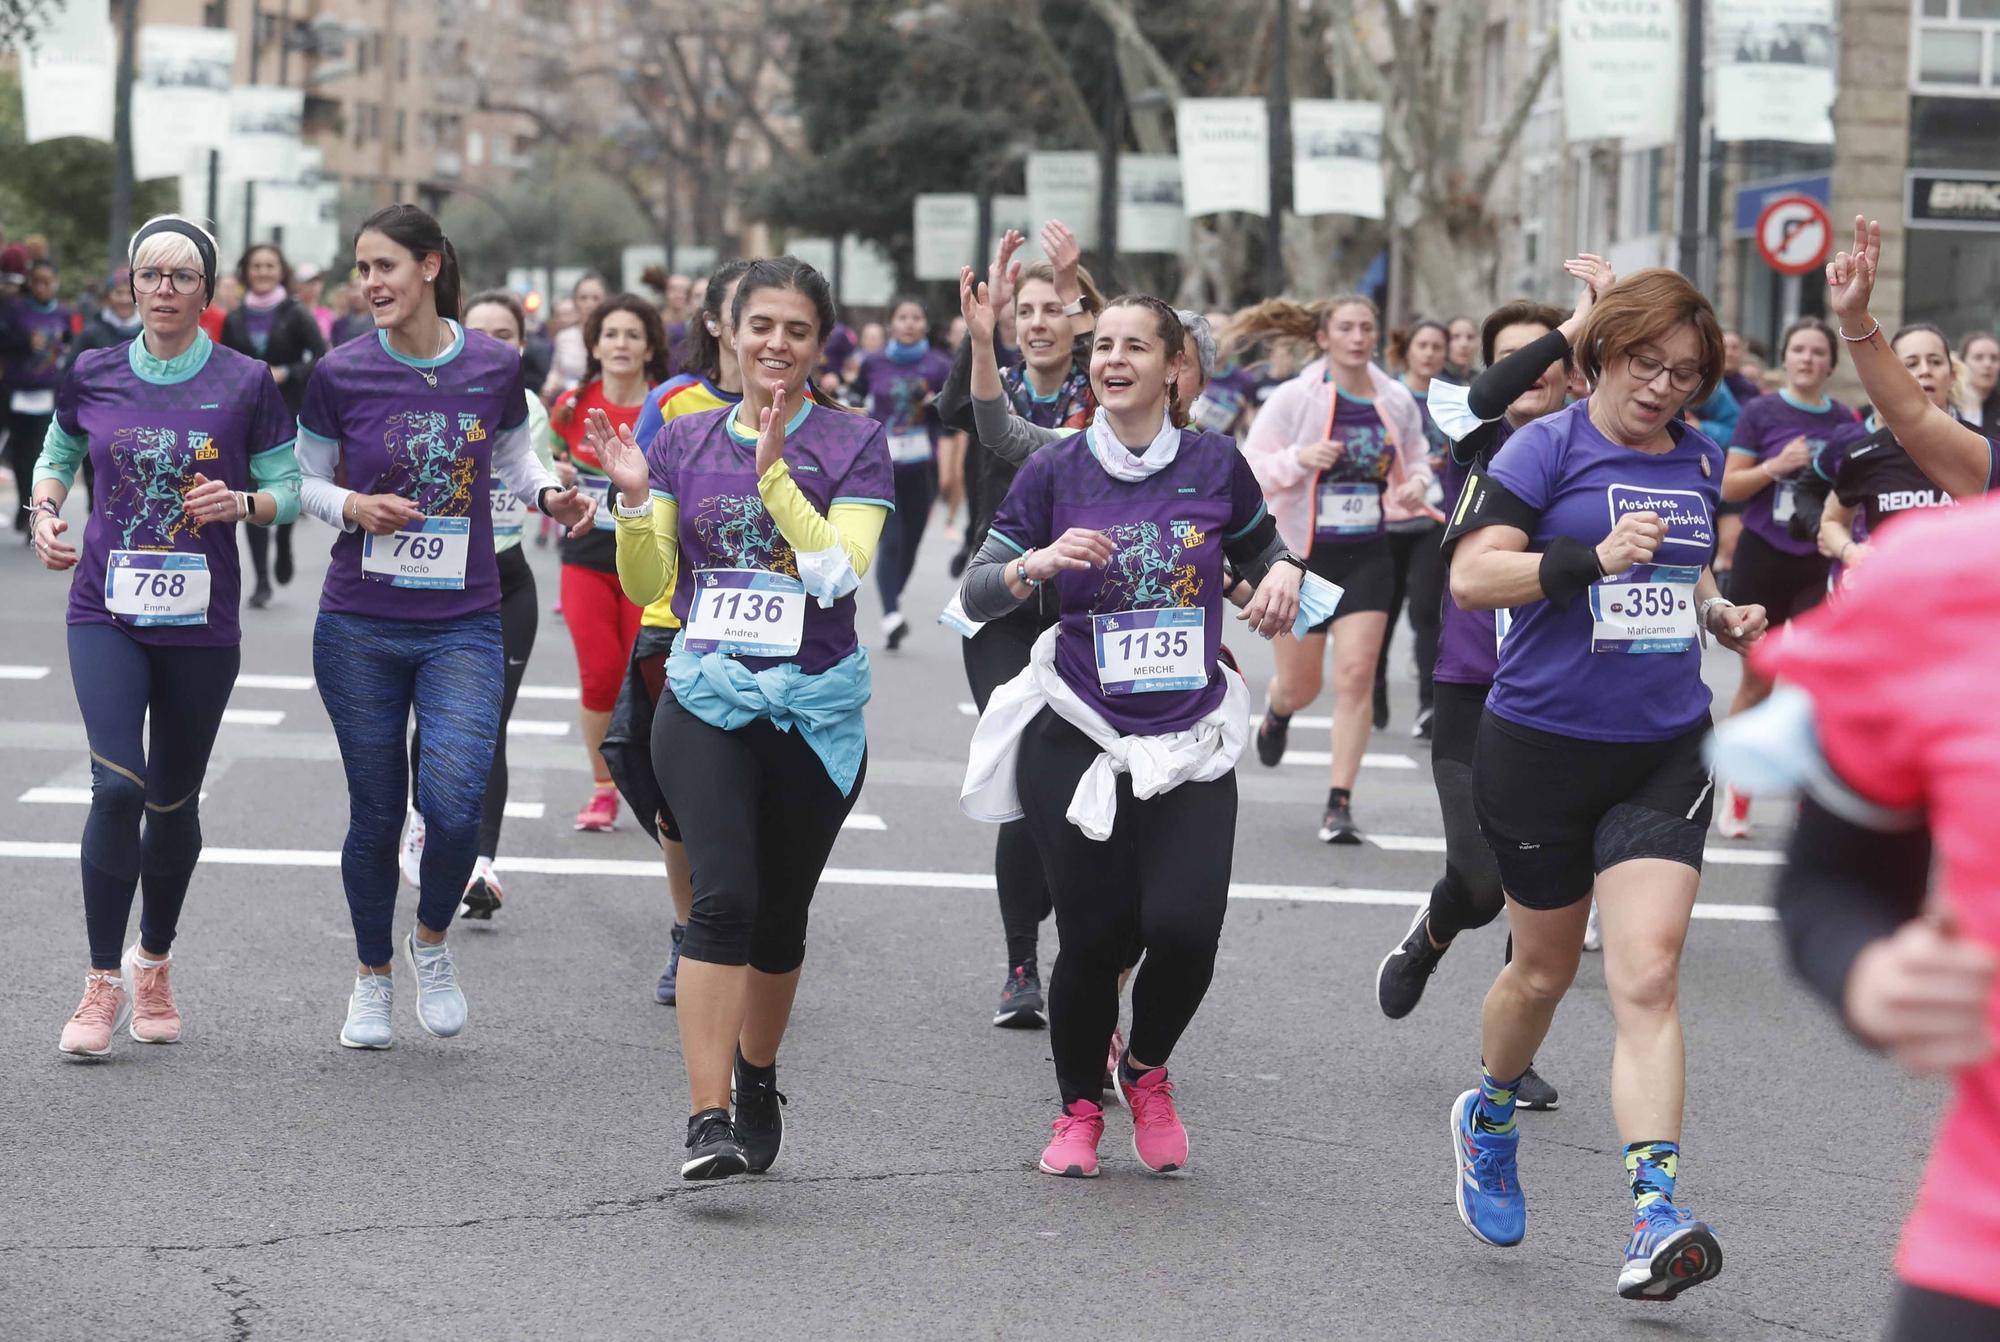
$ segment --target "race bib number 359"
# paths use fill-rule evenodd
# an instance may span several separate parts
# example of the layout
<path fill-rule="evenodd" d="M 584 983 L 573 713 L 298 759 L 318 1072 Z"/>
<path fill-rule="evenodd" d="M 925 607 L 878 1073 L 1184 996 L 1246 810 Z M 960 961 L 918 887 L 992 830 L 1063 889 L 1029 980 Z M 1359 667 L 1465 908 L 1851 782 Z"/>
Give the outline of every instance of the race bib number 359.
<path fill-rule="evenodd" d="M 1594 584 L 1588 591 L 1593 623 L 1591 649 L 1593 653 L 1680 653 L 1693 648 L 1697 637 L 1695 587 L 1701 572 L 1699 567 L 1641 564 Z"/>
<path fill-rule="evenodd" d="M 790 657 L 798 652 L 802 639 L 806 597 L 801 581 L 784 575 L 761 570 L 699 569 L 685 632 L 685 649 L 698 654 L 713 652 L 731 656 Z"/>
<path fill-rule="evenodd" d="M 200 554 L 114 550 L 108 556 L 104 587 L 106 609 L 133 626 L 145 627 L 205 625 L 212 580 L 206 557 Z"/>
<path fill-rule="evenodd" d="M 1205 641 L 1205 611 L 1200 608 L 1168 608 L 1094 616 L 1094 637 L 1100 689 L 1108 695 L 1202 689 L 1208 682 Z"/>
<path fill-rule="evenodd" d="M 429 517 L 417 528 L 401 530 L 389 535 L 364 534 L 361 565 L 364 578 L 388 583 L 398 587 L 459 590 L 464 589 L 471 523 L 470 518 Z"/>

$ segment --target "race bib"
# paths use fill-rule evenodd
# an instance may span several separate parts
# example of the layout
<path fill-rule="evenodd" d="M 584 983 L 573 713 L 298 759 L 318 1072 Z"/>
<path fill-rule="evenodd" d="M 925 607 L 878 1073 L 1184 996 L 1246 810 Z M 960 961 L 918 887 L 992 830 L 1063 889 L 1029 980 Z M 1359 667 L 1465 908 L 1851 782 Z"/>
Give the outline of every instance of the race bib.
<path fill-rule="evenodd" d="M 514 494 L 496 481 L 490 491 L 491 509 L 491 522 L 496 549 L 522 539 L 529 510 Z"/>
<path fill-rule="evenodd" d="M 1318 487 L 1315 538 L 1347 538 L 1377 534 L 1383 529 L 1382 490 L 1375 484 L 1351 483 L 1322 480 Z"/>
<path fill-rule="evenodd" d="M 1210 432 L 1229 433 L 1241 415 L 1242 401 L 1240 396 L 1226 389 L 1212 387 L 1196 399 L 1190 410 L 1190 417 L 1197 427 Z"/>
<path fill-rule="evenodd" d="M 1202 689 L 1208 682 L 1205 648 L 1205 610 L 1197 607 L 1132 611 L 1096 616 L 1093 622 L 1098 676 L 1101 690 L 1108 695 Z"/>
<path fill-rule="evenodd" d="M 361 565 L 364 578 L 406 588 L 463 590 L 465 581 L 471 523 L 469 518 L 431 517 L 415 529 L 401 530 L 389 535 L 364 534 Z"/>
<path fill-rule="evenodd" d="M 56 394 L 52 388 L 14 391 L 10 399 L 10 409 L 15 414 L 36 416 L 54 414 Z"/>
<path fill-rule="evenodd" d="M 611 500 L 613 483 L 609 477 L 589 475 L 579 472 L 574 483 L 580 493 L 595 500 L 597 505 L 593 528 L 597 530 L 614 530 L 616 523 L 611 510 Z"/>
<path fill-rule="evenodd" d="M 1773 485 L 1772 516 L 1774 523 L 1785 524 L 1791 520 L 1796 510 L 1796 490 L 1793 482 L 1789 480 L 1779 480 Z"/>
<path fill-rule="evenodd" d="M 212 580 L 205 554 L 112 550 L 108 556 L 104 587 L 106 610 L 137 627 L 205 625 Z"/>
<path fill-rule="evenodd" d="M 1589 589 L 1592 620 L 1592 653 L 1681 653 L 1694 647 L 1697 635 L 1695 587 L 1701 572 L 1700 567 L 1639 564 L 1612 578 L 1601 579 Z"/>
<path fill-rule="evenodd" d="M 789 657 L 796 654 L 801 646 L 806 600 L 803 584 L 795 578 L 763 570 L 733 569 L 698 569 L 693 597 L 685 629 L 685 648 L 697 654 L 713 652 L 734 656 Z"/>
<path fill-rule="evenodd" d="M 899 432 L 890 433 L 887 439 L 891 459 L 894 464 L 914 464 L 930 460 L 933 454 L 932 443 L 927 429 L 918 428 Z"/>

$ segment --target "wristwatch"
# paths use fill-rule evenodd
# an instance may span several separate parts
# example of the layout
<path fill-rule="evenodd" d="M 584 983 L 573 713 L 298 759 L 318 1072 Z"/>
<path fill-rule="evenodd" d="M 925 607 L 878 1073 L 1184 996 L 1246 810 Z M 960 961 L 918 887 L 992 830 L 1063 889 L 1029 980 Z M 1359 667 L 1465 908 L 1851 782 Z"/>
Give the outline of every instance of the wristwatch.
<path fill-rule="evenodd" d="M 1065 305 L 1062 312 L 1066 316 L 1076 316 L 1082 314 L 1086 311 L 1084 297 L 1080 296 Z"/>
<path fill-rule="evenodd" d="M 615 492 L 611 496 L 611 507 L 614 517 L 630 520 L 634 520 L 649 516 L 651 512 L 650 499 L 643 502 L 637 507 L 628 510 L 622 502 L 622 494 Z"/>

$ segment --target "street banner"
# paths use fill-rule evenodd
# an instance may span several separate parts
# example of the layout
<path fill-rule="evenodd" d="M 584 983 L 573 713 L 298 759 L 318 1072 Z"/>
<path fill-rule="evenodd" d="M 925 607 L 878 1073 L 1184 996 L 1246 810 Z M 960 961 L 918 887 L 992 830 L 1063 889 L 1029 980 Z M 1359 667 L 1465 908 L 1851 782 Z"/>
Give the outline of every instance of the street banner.
<path fill-rule="evenodd" d="M 1026 192 L 1036 231 L 1047 221 L 1059 220 L 1071 230 L 1081 248 L 1087 250 L 1100 246 L 1101 175 L 1098 154 L 1087 151 L 1030 152 L 1025 164 Z"/>
<path fill-rule="evenodd" d="M 841 292 L 839 297 L 842 304 L 864 307 L 884 307 L 893 299 L 897 285 L 897 272 L 892 258 L 875 242 L 848 233 L 843 239 Z"/>
<path fill-rule="evenodd" d="M 1188 227 L 1182 192 L 1180 159 L 1175 155 L 1123 154 L 1119 160 L 1118 244 L 1120 252 L 1134 254 L 1181 254 L 1187 245 Z"/>
<path fill-rule="evenodd" d="M 1268 117 L 1263 99 L 1255 98 L 1183 99 L 1176 104 L 1176 127 L 1185 213 L 1192 218 L 1233 211 L 1264 215 L 1269 207 Z"/>
<path fill-rule="evenodd" d="M 1293 151 L 1293 210 L 1299 216 L 1335 214 L 1380 220 L 1385 212 L 1381 159 L 1384 111 L 1378 101 L 1295 100 L 1291 107 Z"/>
<path fill-rule="evenodd" d="M 945 194 L 919 194 L 914 198 L 913 216 L 915 277 L 919 280 L 957 280 L 962 267 L 978 263 L 978 198 L 970 193 Z"/>
<path fill-rule="evenodd" d="M 230 132 L 223 152 L 226 171 L 234 178 L 259 182 L 296 183 L 301 179 L 300 162 L 304 91 L 298 88 L 253 85 L 233 87 L 228 93 Z"/>
<path fill-rule="evenodd" d="M 185 169 L 190 148 L 225 148 L 231 126 L 229 96 L 238 38 L 232 30 L 147 24 L 138 31 L 138 62 L 132 89 L 131 116 L 134 177 L 138 180 L 178 175 Z"/>
<path fill-rule="evenodd" d="M 1666 144 L 1674 140 L 1681 97 L 1682 59 L 1682 0 L 1562 0 L 1560 40 L 1561 88 L 1567 141 L 1574 143 L 1616 138 L 1633 148 Z"/>
<path fill-rule="evenodd" d="M 115 93 L 115 39 L 106 0 L 47 0 L 42 11 L 48 22 L 20 55 L 20 77 L 23 105 L 25 141 L 30 144 L 71 136 L 111 142 Z"/>
<path fill-rule="evenodd" d="M 1835 88 L 1833 0 L 1734 0 L 1716 7 L 1716 35 L 1714 51 L 1714 134 L 1718 141 L 1774 141 L 1823 145 L 1833 143 L 1831 108 Z"/>
<path fill-rule="evenodd" d="M 1036 216 L 1027 195 L 994 195 L 990 202 L 989 256 L 980 259 L 975 266 L 990 263 L 990 254 L 1009 228 L 1019 231 L 1026 240 L 1015 255 L 1015 262 L 1026 266 L 1044 258 L 1040 243 L 1040 229 L 1047 220 Z"/>

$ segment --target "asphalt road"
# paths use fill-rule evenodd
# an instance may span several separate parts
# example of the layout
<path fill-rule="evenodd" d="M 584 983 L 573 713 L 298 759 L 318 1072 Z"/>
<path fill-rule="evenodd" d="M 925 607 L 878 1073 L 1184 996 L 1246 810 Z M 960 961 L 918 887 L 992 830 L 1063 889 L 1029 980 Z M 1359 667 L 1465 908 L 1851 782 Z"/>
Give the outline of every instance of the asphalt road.
<path fill-rule="evenodd" d="M 1244 771 L 1233 902 L 1212 992 L 1172 1063 L 1194 1150 L 1184 1177 L 1146 1176 L 1114 1110 L 1099 1181 L 1051 1180 L 1032 1169 L 1057 1104 L 1045 1035 L 989 1027 L 1005 959 L 990 880 L 991 834 L 955 809 L 970 715 L 955 637 L 927 622 L 950 588 L 934 534 L 909 601 L 919 629 L 898 654 L 876 653 L 869 780 L 816 903 L 808 971 L 781 1064 L 788 1142 L 772 1176 L 689 1187 L 677 1178 L 686 1093 L 671 1011 L 651 1002 L 670 918 L 653 848 L 627 817 L 610 837 L 569 829 L 588 782 L 574 718 L 572 653 L 553 603 L 554 551 L 535 550 L 545 615 L 511 747 L 516 808 L 502 843 L 508 903 L 495 923 L 454 933 L 473 1023 L 457 1041 L 426 1037 L 401 1003 L 393 1052 L 351 1053 L 335 1043 L 354 966 L 335 862 L 347 818 L 339 759 L 311 677 L 309 637 L 328 535 L 303 523 L 300 577 L 266 614 L 247 613 L 243 671 L 206 786 L 207 856 L 191 891 L 175 960 L 187 1040 L 78 1064 L 54 1048 L 86 963 L 75 860 L 89 773 L 63 650 L 64 583 L 0 541 L 0 872 L 8 969 L 0 989 L 0 1334 L 15 1338 L 1045 1337 L 1086 1334 L 1449 1339 L 1872 1338 L 1883 1318 L 1893 1246 L 1943 1094 L 1861 1053 L 1788 977 L 1766 908 L 1780 816 L 1709 869 L 1682 976 L 1691 1066 L 1682 1198 L 1719 1229 L 1726 1273 L 1668 1307 L 1620 1302 L 1613 1288 L 1629 1217 L 1607 1096 L 1610 1032 L 1600 964 L 1588 958 L 1539 1061 L 1564 1098 L 1559 1112 L 1523 1116 L 1530 1236 L 1511 1252 L 1476 1243 L 1453 1212 L 1445 1109 L 1477 1073 L 1476 1009 L 1503 952 L 1501 927 L 1463 937 L 1413 1018 L 1386 1022 L 1373 1005 L 1373 970 L 1436 875 L 1441 832 L 1424 749 L 1406 735 L 1415 694 L 1400 657 L 1394 726 L 1374 743 L 1355 806 L 1379 845 L 1337 851 L 1315 842 L 1324 759 Z M 1232 639 L 1260 694 L 1269 653 Z M 1324 734 L 1300 724 L 1294 748 L 1325 752 Z M 1725 695 L 1735 672 L 1721 657 L 1710 668 Z"/>

